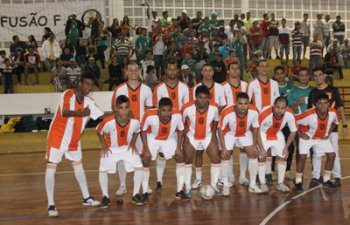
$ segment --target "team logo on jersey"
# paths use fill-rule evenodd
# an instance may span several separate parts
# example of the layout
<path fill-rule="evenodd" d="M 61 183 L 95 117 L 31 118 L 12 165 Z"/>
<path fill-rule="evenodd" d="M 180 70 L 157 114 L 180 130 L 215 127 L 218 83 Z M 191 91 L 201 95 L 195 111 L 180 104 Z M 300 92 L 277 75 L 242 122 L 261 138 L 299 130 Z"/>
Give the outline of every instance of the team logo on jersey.
<path fill-rule="evenodd" d="M 327 95 L 329 100 L 332 99 L 332 93 L 330 92 L 326 92 Z"/>
<path fill-rule="evenodd" d="M 240 127 L 244 127 L 245 126 L 245 122 L 244 121 L 240 121 L 239 124 Z"/>
<path fill-rule="evenodd" d="M 268 94 L 269 93 L 269 89 L 268 88 L 264 88 L 263 91 L 264 94 Z"/>
<path fill-rule="evenodd" d="M 136 102 L 137 100 L 137 95 L 135 94 L 133 94 L 131 98 L 133 102 Z"/>
<path fill-rule="evenodd" d="M 325 124 L 320 124 L 320 130 L 324 130 L 325 128 Z"/>
<path fill-rule="evenodd" d="M 204 118 L 202 117 L 201 116 L 198 120 L 199 125 L 200 124 L 204 124 Z"/>
<path fill-rule="evenodd" d="M 172 99 L 176 99 L 176 93 L 175 92 L 171 92 L 171 95 L 170 95 Z"/>
<path fill-rule="evenodd" d="M 163 133 L 167 133 L 168 130 L 167 127 L 162 127 L 161 132 Z"/>
<path fill-rule="evenodd" d="M 124 138 L 125 136 L 125 131 L 124 130 L 120 132 L 120 137 Z"/>
<path fill-rule="evenodd" d="M 274 128 L 278 128 L 280 125 L 280 123 L 274 123 L 273 126 Z"/>

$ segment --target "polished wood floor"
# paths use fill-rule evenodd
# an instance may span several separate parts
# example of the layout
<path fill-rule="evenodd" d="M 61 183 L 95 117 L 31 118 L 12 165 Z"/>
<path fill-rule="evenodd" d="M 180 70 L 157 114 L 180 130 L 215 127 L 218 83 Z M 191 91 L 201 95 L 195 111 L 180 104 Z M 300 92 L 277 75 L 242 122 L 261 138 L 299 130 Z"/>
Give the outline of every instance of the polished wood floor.
<path fill-rule="evenodd" d="M 206 201 L 201 199 L 198 192 L 193 192 L 193 200 L 186 202 L 175 200 L 173 196 L 176 185 L 174 163 L 169 160 L 164 178 L 164 190 L 160 193 L 156 193 L 151 196 L 151 204 L 144 206 L 135 206 L 130 202 L 132 189 L 132 174 L 128 174 L 128 193 L 123 197 L 124 205 L 117 205 L 114 194 L 118 185 L 117 175 L 110 175 L 109 186 L 112 203 L 111 208 L 107 209 L 93 208 L 84 208 L 81 204 L 82 199 L 79 187 L 75 180 L 70 163 L 65 161 L 59 165 L 56 177 L 55 200 L 60 214 L 59 218 L 48 218 L 46 209 L 47 203 L 44 182 L 45 161 L 42 153 L 0 155 L 0 225 L 46 224 L 50 225 L 69 224 L 103 225 L 118 224 L 162 224 L 173 225 L 196 224 L 201 225 L 214 224 L 218 225 L 235 224 L 274 224 L 278 225 L 285 224 L 328 224 L 337 225 L 350 223 L 350 140 L 340 142 L 343 179 L 342 188 L 334 192 L 326 192 L 319 188 L 308 190 L 300 194 L 293 192 L 286 194 L 276 192 L 274 186 L 270 187 L 271 191 L 265 195 L 255 195 L 248 192 L 247 188 L 237 185 L 232 190 L 230 199 L 221 197 L 214 200 Z M 101 195 L 98 179 L 99 152 L 96 150 L 83 152 L 84 166 L 86 171 L 90 193 L 99 200 Z M 204 170 L 204 183 L 208 183 L 209 164 L 206 158 Z M 310 161 L 307 161 L 307 167 L 305 189 L 310 178 Z M 151 186 L 155 187 L 155 170 L 154 167 L 151 171 Z M 237 178 L 239 173 L 239 164 L 234 164 L 234 170 Z M 234 161 L 238 163 L 236 151 Z M 288 185 L 292 187 L 292 181 L 287 181 Z"/>

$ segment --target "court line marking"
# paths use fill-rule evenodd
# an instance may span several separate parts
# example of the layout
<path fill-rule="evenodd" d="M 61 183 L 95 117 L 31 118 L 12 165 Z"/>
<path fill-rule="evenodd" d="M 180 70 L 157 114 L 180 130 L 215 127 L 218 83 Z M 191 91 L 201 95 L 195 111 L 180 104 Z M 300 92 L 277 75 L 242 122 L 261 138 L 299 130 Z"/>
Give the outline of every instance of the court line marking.
<path fill-rule="evenodd" d="M 295 196 L 289 200 L 285 202 L 276 208 L 268 215 L 264 218 L 264 220 L 258 225 L 266 225 L 276 214 L 293 201 L 304 196 L 309 193 L 313 191 L 322 187 L 322 185 L 318 185 L 320 186 L 317 186 Z M 350 176 L 346 176 L 341 178 L 343 180 L 350 178 Z"/>

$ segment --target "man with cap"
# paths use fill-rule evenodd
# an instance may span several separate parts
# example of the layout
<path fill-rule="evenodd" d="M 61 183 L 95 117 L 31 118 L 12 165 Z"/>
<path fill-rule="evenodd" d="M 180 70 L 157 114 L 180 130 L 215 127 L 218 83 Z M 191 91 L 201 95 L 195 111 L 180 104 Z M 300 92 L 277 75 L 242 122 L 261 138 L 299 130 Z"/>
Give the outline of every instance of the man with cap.
<path fill-rule="evenodd" d="M 209 24 L 212 30 L 213 29 L 217 29 L 219 25 L 219 19 L 218 21 L 217 16 L 220 14 L 216 12 L 212 12 L 211 15 L 211 19 L 209 20 Z"/>
<path fill-rule="evenodd" d="M 148 20 L 147 19 L 148 23 L 147 21 L 148 28 L 147 26 L 149 32 L 149 36 L 151 36 L 153 30 L 156 28 L 158 20 L 157 15 L 157 11 L 153 10 L 152 11 L 152 15 L 151 17 L 149 10 L 150 10 L 150 6 L 146 1 L 145 6 L 147 6 L 147 12 L 146 12 Z"/>
<path fill-rule="evenodd" d="M 191 23 L 191 20 L 188 15 L 187 10 L 183 10 L 182 12 L 181 19 L 179 22 L 179 24 L 182 30 L 184 30 L 189 27 L 189 23 Z"/>

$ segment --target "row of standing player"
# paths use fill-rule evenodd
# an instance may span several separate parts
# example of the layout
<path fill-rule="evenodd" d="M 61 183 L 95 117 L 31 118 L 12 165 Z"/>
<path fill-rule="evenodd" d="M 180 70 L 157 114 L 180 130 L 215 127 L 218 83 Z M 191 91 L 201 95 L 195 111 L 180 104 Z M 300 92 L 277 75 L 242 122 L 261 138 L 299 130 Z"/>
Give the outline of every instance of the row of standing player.
<path fill-rule="evenodd" d="M 216 136 L 211 130 L 210 123 L 218 123 L 219 113 L 226 104 L 225 100 L 235 102 L 236 93 L 244 91 L 244 82 L 239 80 L 239 67 L 236 63 L 229 66 L 229 77 L 228 82 L 224 84 L 224 88 L 212 81 L 213 71 L 211 65 L 204 65 L 202 71 L 203 79 L 201 87 L 198 91 L 202 98 L 196 98 L 195 102 L 190 102 L 188 106 L 180 107 L 180 104 L 186 104 L 180 96 L 187 93 L 178 89 L 185 84 L 179 83 L 177 77 L 176 64 L 169 63 L 167 67 L 167 81 L 157 87 L 153 95 L 154 102 L 163 97 L 169 97 L 173 105 L 183 109 L 184 121 L 190 123 L 189 130 L 185 136 L 183 143 L 184 149 L 191 149 L 188 151 L 184 150 L 183 155 L 175 154 L 181 150 L 180 145 L 181 136 L 178 137 L 174 154 L 178 161 L 184 160 L 185 165 L 177 165 L 177 173 L 182 174 L 178 182 L 178 191 L 175 197 L 186 199 L 190 198 L 190 182 L 192 171 L 192 162 L 194 155 L 202 151 L 193 151 L 206 149 L 212 161 L 211 174 L 211 185 L 215 188 L 221 171 L 224 184 L 223 194 L 227 195 L 227 190 L 229 173 L 232 169 L 221 169 L 229 167 L 227 162 L 228 155 L 225 146 L 221 154 L 224 163 L 220 163 L 221 158 L 215 142 Z M 104 114 L 87 95 L 91 89 L 90 80 L 83 77 L 77 90 L 67 90 L 63 95 L 49 133 L 47 157 L 46 186 L 49 204 L 49 216 L 58 216 L 53 198 L 54 178 L 57 164 L 61 161 L 63 154 L 72 161 L 75 174 L 82 191 L 84 199 L 83 204 L 95 206 L 101 204 L 90 196 L 87 188 L 85 176 L 81 161 L 80 135 L 89 117 L 96 119 Z M 130 64 L 127 68 L 128 81 L 116 88 L 113 95 L 112 106 L 116 111 L 118 96 L 129 96 L 128 101 L 135 120 L 139 121 L 146 108 L 152 106 L 152 92 L 147 87 L 138 81 L 139 67 L 135 64 Z M 131 149 L 135 149 L 142 138 L 145 151 L 141 154 L 142 158 L 143 170 L 140 164 L 136 164 L 134 179 L 134 187 L 133 202 L 140 205 L 148 201 L 148 193 L 142 197 L 138 194 L 141 182 L 145 193 L 149 192 L 148 184 L 150 155 L 155 158 L 154 154 L 149 154 L 154 150 L 153 146 L 157 146 L 160 153 L 166 160 L 169 155 L 165 156 L 160 139 L 147 151 L 147 135 L 141 132 L 141 138 L 135 138 L 135 145 L 129 145 Z M 262 107 L 272 105 L 278 96 L 278 84 L 267 77 L 267 64 L 265 60 L 258 64 L 261 68 L 259 78 L 253 81 L 246 90 L 252 90 L 251 97 L 256 106 Z M 106 143 L 103 153 L 107 153 L 108 145 L 113 143 L 118 145 L 118 141 L 125 143 L 126 131 L 116 133 L 113 137 L 109 134 L 106 139 L 102 139 L 102 133 L 100 133 L 101 144 Z M 100 184 L 105 197 L 102 201 L 102 206 L 109 206 L 108 191 L 104 188 L 109 180 L 105 178 L 109 169 L 104 169 L 101 162 Z M 264 186 L 255 186 L 255 178 L 250 180 L 250 191 L 258 193 L 263 192 Z M 249 159 L 249 169 L 252 178 L 258 161 Z M 170 132 L 170 127 L 157 128 L 161 137 L 161 131 Z M 250 156 L 258 154 L 256 147 L 248 154 Z M 123 159 L 125 169 L 130 171 L 130 166 Z M 265 174 L 265 166 L 258 170 L 260 174 Z M 161 174 L 165 167 L 165 159 L 164 161 L 162 168 L 158 168 Z M 224 94 L 231 91 L 231 95 L 225 99 Z M 264 177 L 260 175 L 260 181 L 263 185 Z M 284 100 L 280 100 L 275 103 L 281 102 L 287 107 Z M 205 129 L 195 129 L 196 126 L 207 128 Z M 184 181 L 186 189 L 182 192 L 183 183 Z M 219 107 L 214 106 L 215 101 L 219 103 Z M 116 121 L 110 118 L 112 125 Z M 286 186 L 279 185 L 281 190 Z M 249 102 L 249 98 L 243 97 L 245 99 Z M 210 102 L 209 106 L 205 101 Z M 201 104 L 203 108 L 199 109 Z M 124 135 L 123 139 L 120 134 Z M 284 156 L 286 152 L 282 152 Z"/>

